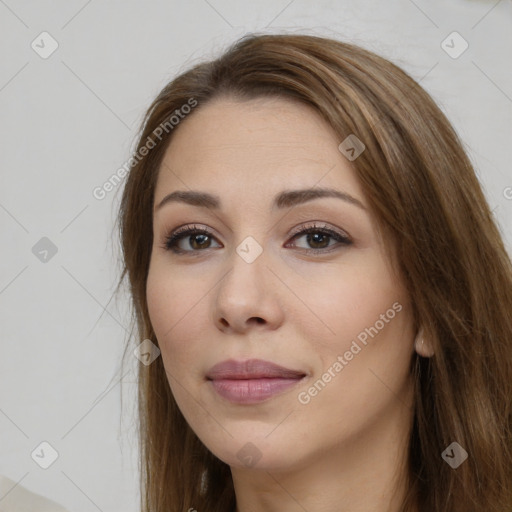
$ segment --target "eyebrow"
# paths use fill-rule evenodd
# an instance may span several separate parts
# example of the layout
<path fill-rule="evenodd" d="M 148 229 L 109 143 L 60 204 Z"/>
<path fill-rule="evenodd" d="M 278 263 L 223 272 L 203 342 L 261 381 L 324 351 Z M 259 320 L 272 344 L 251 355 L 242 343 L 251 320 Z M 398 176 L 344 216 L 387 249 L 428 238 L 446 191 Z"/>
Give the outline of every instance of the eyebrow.
<path fill-rule="evenodd" d="M 274 198 L 273 206 L 282 209 L 298 205 L 310 201 L 321 198 L 337 198 L 362 209 L 366 211 L 366 207 L 357 199 L 345 192 L 330 188 L 314 188 L 310 189 L 288 190 L 280 193 Z M 156 207 L 155 211 L 161 209 L 164 205 L 175 202 L 185 203 L 193 206 L 217 209 L 221 209 L 221 202 L 219 197 L 206 192 L 192 191 L 183 191 L 177 190 L 165 196 Z"/>

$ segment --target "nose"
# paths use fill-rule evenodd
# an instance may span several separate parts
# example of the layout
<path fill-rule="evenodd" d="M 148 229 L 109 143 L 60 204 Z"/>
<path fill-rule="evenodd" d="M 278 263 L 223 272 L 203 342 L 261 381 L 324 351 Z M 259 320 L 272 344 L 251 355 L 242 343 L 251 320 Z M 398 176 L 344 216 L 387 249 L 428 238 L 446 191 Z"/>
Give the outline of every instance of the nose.
<path fill-rule="evenodd" d="M 252 262 L 248 262 L 234 250 L 232 255 L 227 263 L 228 269 L 220 281 L 213 298 L 213 316 L 216 327 L 224 332 L 244 333 L 251 329 L 258 329 L 275 330 L 283 321 L 282 295 L 278 292 L 283 286 L 268 267 L 269 261 L 265 256 L 265 251 Z"/>

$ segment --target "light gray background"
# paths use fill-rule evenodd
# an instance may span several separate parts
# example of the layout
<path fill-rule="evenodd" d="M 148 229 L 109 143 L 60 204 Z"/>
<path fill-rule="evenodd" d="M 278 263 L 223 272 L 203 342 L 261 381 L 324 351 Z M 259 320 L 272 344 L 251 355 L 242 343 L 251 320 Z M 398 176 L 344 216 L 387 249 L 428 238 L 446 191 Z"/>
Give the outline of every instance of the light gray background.
<path fill-rule="evenodd" d="M 72 511 L 137 511 L 138 491 L 134 405 L 134 373 L 138 360 L 121 376 L 120 359 L 130 329 L 125 297 L 110 301 L 119 271 L 117 242 L 111 237 L 121 186 L 100 201 L 91 195 L 94 188 L 102 185 L 129 158 L 142 115 L 154 96 L 175 74 L 206 57 L 212 57 L 247 31 L 296 32 L 325 35 L 360 44 L 394 61 L 415 77 L 436 99 L 464 141 L 510 249 L 512 236 L 512 174 L 510 169 L 512 114 L 512 2 L 508 0 L 394 0 L 332 1 L 278 0 L 250 1 L 218 0 L 166 1 L 106 0 L 40 1 L 0 0 L 0 132 L 1 148 L 0 221 L 2 237 L 0 279 L 1 344 L 0 375 L 0 473 L 31 490 L 58 501 Z M 30 454 L 43 440 L 58 450 L 59 458 L 46 471 L 37 466 Z M 469 48 L 455 60 L 440 45 L 455 30 L 469 43 Z M 58 42 L 58 49 L 45 60 L 30 45 L 45 30 Z M 48 237 L 59 251 L 46 262 L 39 261 L 31 249 L 42 237 Z"/>

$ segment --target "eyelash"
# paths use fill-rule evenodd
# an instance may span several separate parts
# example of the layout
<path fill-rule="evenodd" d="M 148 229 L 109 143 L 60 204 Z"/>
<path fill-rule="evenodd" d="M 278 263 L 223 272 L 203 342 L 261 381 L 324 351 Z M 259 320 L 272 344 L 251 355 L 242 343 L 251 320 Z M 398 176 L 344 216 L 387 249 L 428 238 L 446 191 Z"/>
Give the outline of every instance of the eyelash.
<path fill-rule="evenodd" d="M 211 248 L 196 250 L 184 250 L 177 247 L 179 241 L 187 237 L 194 235 L 204 235 L 213 238 L 212 234 L 208 229 L 195 226 L 184 226 L 176 230 L 165 238 L 165 242 L 163 248 L 176 254 L 181 254 L 196 255 Z M 292 235 L 292 240 L 308 234 L 317 234 L 326 235 L 337 241 L 340 245 L 347 246 L 352 245 L 352 241 L 348 236 L 333 230 L 324 225 L 314 224 L 298 231 Z M 330 246 L 320 249 L 301 249 L 304 253 L 309 254 L 330 253 L 334 248 Z"/>

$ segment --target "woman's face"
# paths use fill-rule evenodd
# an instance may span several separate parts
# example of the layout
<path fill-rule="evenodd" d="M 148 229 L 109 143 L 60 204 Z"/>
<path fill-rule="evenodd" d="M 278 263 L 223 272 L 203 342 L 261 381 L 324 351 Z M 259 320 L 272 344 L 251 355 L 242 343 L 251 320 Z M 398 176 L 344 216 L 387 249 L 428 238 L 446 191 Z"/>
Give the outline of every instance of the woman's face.
<path fill-rule="evenodd" d="M 155 192 L 154 241 L 147 284 L 148 308 L 172 392 L 187 422 L 210 451 L 234 468 L 289 469 L 312 463 L 316 457 L 343 453 L 349 460 L 382 440 L 387 442 L 408 431 L 412 399 L 412 383 L 409 370 L 414 347 L 411 306 L 401 280 L 395 275 L 351 163 L 338 148 L 340 142 L 326 123 L 309 107 L 282 99 L 235 100 L 217 99 L 194 112 L 177 127 L 163 160 Z"/>

